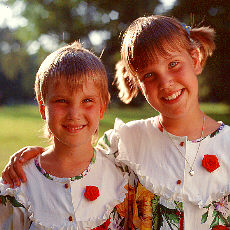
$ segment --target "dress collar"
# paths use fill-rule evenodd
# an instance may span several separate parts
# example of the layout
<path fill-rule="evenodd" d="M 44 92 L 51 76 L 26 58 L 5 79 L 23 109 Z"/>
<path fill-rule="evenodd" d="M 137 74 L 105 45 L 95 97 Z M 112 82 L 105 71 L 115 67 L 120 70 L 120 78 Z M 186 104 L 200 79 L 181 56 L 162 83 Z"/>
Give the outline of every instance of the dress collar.
<path fill-rule="evenodd" d="M 79 175 L 68 178 L 60 178 L 52 175 L 46 172 L 41 166 L 40 160 L 40 156 L 35 159 L 34 162 L 34 163 L 36 167 L 44 176 L 50 180 L 61 182 L 63 182 L 67 180 L 72 181 L 79 180 L 86 176 L 89 172 L 91 170 L 92 166 L 96 161 L 96 151 L 94 148 L 94 153 L 90 163 L 87 169 L 86 169 L 80 174 Z"/>

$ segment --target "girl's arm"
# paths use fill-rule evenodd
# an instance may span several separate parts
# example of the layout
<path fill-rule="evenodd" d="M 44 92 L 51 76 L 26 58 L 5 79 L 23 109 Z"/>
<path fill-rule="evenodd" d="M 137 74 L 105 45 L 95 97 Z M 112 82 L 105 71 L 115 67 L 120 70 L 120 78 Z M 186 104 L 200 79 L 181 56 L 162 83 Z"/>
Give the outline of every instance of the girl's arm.
<path fill-rule="evenodd" d="M 37 146 L 28 146 L 21 149 L 12 155 L 8 163 L 2 173 L 2 178 L 5 184 L 10 184 L 11 188 L 12 188 L 15 186 L 13 185 L 20 186 L 21 182 L 20 181 L 24 182 L 22 183 L 26 182 L 26 176 L 22 168 L 23 164 L 39 155 L 43 152 L 45 151 L 45 149 L 41 147 Z"/>

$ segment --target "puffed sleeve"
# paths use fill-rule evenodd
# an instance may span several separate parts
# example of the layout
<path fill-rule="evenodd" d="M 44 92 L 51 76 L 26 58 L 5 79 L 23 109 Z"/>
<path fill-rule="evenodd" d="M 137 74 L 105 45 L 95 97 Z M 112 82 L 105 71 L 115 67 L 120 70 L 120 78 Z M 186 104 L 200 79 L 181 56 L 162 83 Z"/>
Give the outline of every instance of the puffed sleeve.
<path fill-rule="evenodd" d="M 7 205 L 0 204 L 0 229 L 8 230 L 15 229 L 22 230 L 27 228 L 24 228 L 24 213 L 18 208 L 13 207 L 8 201 L 6 204 Z"/>
<path fill-rule="evenodd" d="M 96 147 L 97 148 L 104 154 L 113 162 L 118 166 L 121 168 L 126 168 L 123 170 L 127 171 L 126 166 L 117 160 L 117 158 L 119 154 L 119 145 L 120 139 L 119 132 L 125 124 L 123 121 L 117 118 L 116 119 L 114 125 L 114 129 L 111 129 L 105 132 L 103 136 L 100 138 Z"/>
<path fill-rule="evenodd" d="M 6 188 L 6 186 L 0 183 L 0 229 L 7 230 L 16 230 L 14 229 L 20 230 L 29 229 L 30 222 L 28 216 L 26 215 L 26 211 L 22 204 L 18 202 L 17 201 L 13 195 L 12 197 L 13 191 L 15 189 Z"/>
<path fill-rule="evenodd" d="M 113 155 L 117 152 L 118 148 L 118 142 L 119 140 L 117 135 L 116 132 L 115 128 L 113 129 L 111 129 L 105 132 L 101 138 L 99 140 L 97 146 L 97 148 L 101 150 L 104 154 L 109 155 Z"/>

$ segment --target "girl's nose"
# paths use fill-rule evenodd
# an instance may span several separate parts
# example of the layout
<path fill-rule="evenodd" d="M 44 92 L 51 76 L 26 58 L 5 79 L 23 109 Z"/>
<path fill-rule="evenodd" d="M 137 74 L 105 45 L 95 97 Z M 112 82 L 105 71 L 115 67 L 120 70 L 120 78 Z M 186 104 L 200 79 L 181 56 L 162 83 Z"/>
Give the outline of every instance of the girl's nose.
<path fill-rule="evenodd" d="M 160 85 L 160 90 L 167 89 L 172 87 L 174 83 L 173 79 L 169 76 L 167 75 L 168 76 L 164 76 L 160 77 L 160 82 L 159 87 Z"/>
<path fill-rule="evenodd" d="M 68 111 L 68 118 L 71 119 L 79 119 L 82 113 L 81 114 L 81 110 L 80 106 L 74 105 L 70 105 Z"/>

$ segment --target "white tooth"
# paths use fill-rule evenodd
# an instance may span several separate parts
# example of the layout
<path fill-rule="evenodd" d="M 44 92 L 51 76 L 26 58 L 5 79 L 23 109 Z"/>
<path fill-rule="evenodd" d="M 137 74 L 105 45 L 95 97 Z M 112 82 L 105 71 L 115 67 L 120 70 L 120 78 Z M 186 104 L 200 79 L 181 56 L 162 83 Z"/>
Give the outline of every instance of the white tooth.
<path fill-rule="evenodd" d="M 171 100 L 175 99 L 180 95 L 181 95 L 182 90 L 181 92 L 181 90 L 177 92 L 172 95 L 167 97 L 168 98 L 164 98 L 167 100 Z"/>
<path fill-rule="evenodd" d="M 80 129 L 84 126 L 78 126 L 80 127 L 72 128 L 73 127 L 68 127 L 71 131 L 75 131 Z"/>

